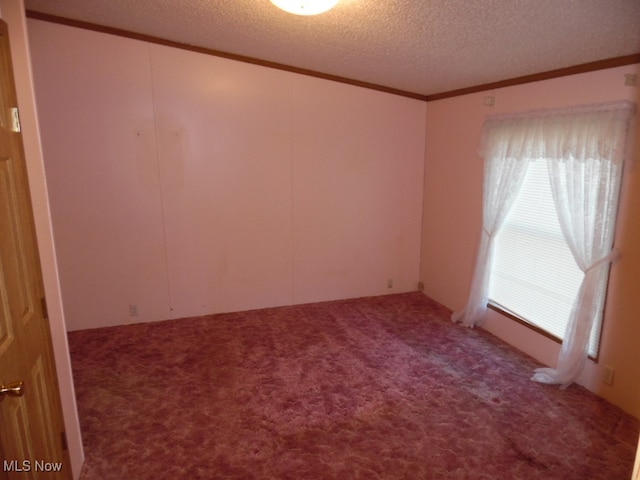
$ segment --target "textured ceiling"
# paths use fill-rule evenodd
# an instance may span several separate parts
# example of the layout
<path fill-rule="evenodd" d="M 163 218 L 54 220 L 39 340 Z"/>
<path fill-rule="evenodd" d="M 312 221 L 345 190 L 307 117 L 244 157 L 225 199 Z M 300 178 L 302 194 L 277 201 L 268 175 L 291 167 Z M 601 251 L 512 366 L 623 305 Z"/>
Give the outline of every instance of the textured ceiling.
<path fill-rule="evenodd" d="M 430 95 L 616 57 L 640 53 L 640 0 L 341 0 L 332 11 L 313 17 L 295 16 L 279 10 L 266 0 L 25 0 L 26 9 L 211 49 L 424 95 Z"/>

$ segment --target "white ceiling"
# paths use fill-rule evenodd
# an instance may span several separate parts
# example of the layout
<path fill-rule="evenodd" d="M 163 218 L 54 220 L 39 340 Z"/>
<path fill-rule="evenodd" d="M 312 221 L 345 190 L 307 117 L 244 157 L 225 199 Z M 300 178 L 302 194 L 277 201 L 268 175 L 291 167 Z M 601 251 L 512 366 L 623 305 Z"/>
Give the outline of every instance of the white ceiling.
<path fill-rule="evenodd" d="M 332 11 L 313 17 L 295 16 L 279 10 L 267 0 L 25 0 L 26 9 L 120 29 L 191 45 L 254 58 L 423 95 L 431 95 L 611 58 L 640 53 L 640 0 L 341 0 Z"/>

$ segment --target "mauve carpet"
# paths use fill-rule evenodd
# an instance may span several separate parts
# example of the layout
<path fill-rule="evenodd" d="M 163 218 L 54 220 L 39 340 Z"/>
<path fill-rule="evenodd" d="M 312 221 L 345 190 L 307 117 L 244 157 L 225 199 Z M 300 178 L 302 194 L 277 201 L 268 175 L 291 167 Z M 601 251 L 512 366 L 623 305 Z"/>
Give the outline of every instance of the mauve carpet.
<path fill-rule="evenodd" d="M 394 295 L 269 309 L 73 332 L 69 336 L 77 397 L 86 456 L 82 479 L 282 479 L 309 480 L 332 479 L 507 479 L 511 480 L 630 479 L 639 429 L 639 421 L 575 384 L 566 390 L 529 381 L 537 363 L 480 329 L 467 329 L 449 322 L 449 312 L 420 293 Z"/>

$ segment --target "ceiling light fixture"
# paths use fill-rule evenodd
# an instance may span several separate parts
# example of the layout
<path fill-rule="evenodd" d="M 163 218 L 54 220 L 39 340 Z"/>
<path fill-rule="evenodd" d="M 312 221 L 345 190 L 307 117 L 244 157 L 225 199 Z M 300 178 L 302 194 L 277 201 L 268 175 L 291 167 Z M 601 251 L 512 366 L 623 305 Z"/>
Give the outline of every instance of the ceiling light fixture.
<path fill-rule="evenodd" d="M 314 15 L 326 12 L 335 6 L 339 0 L 270 0 L 274 5 L 287 12 L 298 15 Z"/>

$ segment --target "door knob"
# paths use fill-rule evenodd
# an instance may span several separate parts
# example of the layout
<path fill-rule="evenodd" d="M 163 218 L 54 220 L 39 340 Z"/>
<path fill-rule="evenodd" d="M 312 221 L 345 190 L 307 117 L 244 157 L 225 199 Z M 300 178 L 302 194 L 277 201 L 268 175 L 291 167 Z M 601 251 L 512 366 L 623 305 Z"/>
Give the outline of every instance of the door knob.
<path fill-rule="evenodd" d="M 16 396 L 22 396 L 24 392 L 23 391 L 23 387 L 24 381 L 15 381 L 17 382 L 12 382 L 6 385 L 5 385 L 0 382 L 0 401 L 2 401 L 5 395 Z"/>

